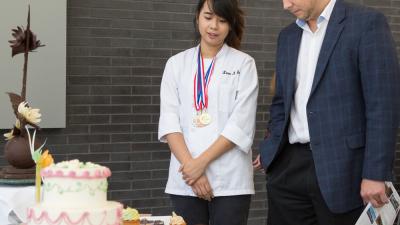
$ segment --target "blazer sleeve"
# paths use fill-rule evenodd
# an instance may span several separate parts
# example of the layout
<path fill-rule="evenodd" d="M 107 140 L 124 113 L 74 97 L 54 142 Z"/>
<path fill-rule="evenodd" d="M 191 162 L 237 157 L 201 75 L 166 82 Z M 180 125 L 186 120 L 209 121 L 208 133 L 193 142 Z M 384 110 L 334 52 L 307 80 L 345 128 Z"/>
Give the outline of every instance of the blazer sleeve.
<path fill-rule="evenodd" d="M 366 114 L 366 141 L 363 171 L 363 178 L 383 181 L 392 179 L 392 171 L 394 160 L 397 130 L 399 126 L 400 101 L 400 79 L 399 66 L 394 42 L 386 19 L 383 14 L 374 11 L 373 15 L 368 16 L 369 23 L 367 28 L 362 35 L 359 47 L 359 64 Z"/>

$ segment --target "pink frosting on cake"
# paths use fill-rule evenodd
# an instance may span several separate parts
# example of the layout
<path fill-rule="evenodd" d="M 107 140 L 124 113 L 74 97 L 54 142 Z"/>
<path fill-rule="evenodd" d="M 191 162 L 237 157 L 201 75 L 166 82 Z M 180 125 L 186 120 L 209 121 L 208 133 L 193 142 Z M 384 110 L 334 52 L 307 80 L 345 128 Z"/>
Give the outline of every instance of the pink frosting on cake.
<path fill-rule="evenodd" d="M 80 218 L 75 221 L 71 220 L 67 212 L 62 212 L 55 220 L 51 219 L 46 211 L 42 212 L 39 216 L 35 215 L 35 213 L 33 209 L 32 208 L 28 210 L 27 220 L 28 224 L 31 222 L 33 222 L 37 224 L 42 224 L 43 222 L 46 224 L 53 225 L 57 225 L 61 223 L 63 220 L 66 224 L 71 225 L 79 225 L 84 224 L 85 220 L 89 224 L 94 225 L 90 220 L 90 213 L 88 212 L 84 212 Z M 100 224 L 95 224 L 98 225 L 121 225 L 121 221 L 115 221 L 115 223 L 110 224 L 106 223 L 107 211 L 104 211 L 103 214 L 104 216 L 101 221 Z M 121 206 L 117 208 L 115 212 L 117 216 L 117 218 L 121 218 L 122 214 L 122 205 L 119 205 Z"/>
<path fill-rule="evenodd" d="M 65 170 L 49 168 L 50 167 L 43 169 L 41 172 L 41 176 L 45 178 L 52 177 L 63 177 L 68 178 L 87 179 L 91 179 L 106 178 L 110 176 L 111 176 L 111 172 L 109 168 L 105 167 L 93 169 L 91 171 L 82 169 L 81 171 Z"/>

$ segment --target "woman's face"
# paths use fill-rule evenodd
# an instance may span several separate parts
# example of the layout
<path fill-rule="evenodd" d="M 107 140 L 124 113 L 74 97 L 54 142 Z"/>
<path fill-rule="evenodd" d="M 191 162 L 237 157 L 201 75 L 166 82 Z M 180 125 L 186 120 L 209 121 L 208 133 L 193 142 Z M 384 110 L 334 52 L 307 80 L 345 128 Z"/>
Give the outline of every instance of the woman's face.
<path fill-rule="evenodd" d="M 199 14 L 197 19 L 199 32 L 201 36 L 201 45 L 203 46 L 207 45 L 207 47 L 213 47 L 218 48 L 222 46 L 228 34 L 230 29 L 230 25 L 225 19 L 218 16 L 209 8 L 209 3 L 210 2 L 206 1 L 203 6 Z"/>

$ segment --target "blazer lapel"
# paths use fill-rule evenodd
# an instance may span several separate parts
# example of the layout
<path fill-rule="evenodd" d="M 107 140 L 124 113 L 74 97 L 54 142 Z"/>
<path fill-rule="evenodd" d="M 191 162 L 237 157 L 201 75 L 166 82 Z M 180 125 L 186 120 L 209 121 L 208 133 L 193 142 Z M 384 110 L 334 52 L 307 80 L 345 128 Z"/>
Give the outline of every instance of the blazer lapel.
<path fill-rule="evenodd" d="M 294 23 L 293 32 L 290 32 L 290 35 L 287 40 L 287 46 L 285 55 L 288 59 L 287 78 L 287 82 L 286 80 L 287 86 L 285 103 L 286 102 L 290 104 L 285 104 L 286 106 L 286 112 L 289 112 L 290 110 L 293 99 L 293 97 L 295 90 L 296 73 L 297 69 L 298 56 L 302 37 L 302 34 L 303 30 L 295 24 Z"/>
<path fill-rule="evenodd" d="M 325 70 L 331 55 L 338 40 L 344 27 L 343 21 L 346 13 L 344 5 L 341 1 L 337 1 L 334 9 L 330 18 L 323 43 L 320 52 L 315 73 L 312 87 L 311 91 L 310 96 L 311 97 L 317 86 L 323 76 Z"/>

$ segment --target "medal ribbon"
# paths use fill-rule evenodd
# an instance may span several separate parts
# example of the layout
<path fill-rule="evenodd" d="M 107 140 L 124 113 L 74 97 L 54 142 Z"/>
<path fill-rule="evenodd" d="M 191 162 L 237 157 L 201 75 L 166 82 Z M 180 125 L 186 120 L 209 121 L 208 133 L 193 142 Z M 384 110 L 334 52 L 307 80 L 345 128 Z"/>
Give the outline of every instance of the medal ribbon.
<path fill-rule="evenodd" d="M 201 111 L 208 108 L 208 88 L 214 69 L 216 57 L 213 58 L 211 63 L 208 68 L 206 73 L 205 74 L 204 65 L 204 59 L 201 53 L 200 46 L 198 52 L 197 66 L 197 70 L 194 77 L 194 100 L 196 111 Z"/>

